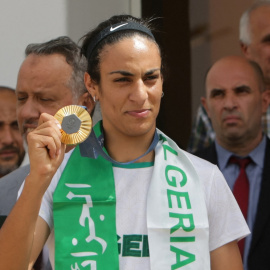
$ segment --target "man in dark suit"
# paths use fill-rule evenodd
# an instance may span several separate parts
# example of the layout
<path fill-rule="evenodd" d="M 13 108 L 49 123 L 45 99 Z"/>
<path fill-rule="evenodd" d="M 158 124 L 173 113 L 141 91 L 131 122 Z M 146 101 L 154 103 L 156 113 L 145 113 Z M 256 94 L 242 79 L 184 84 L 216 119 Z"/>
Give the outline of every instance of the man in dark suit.
<path fill-rule="evenodd" d="M 270 250 L 268 247 L 270 240 L 270 146 L 270 140 L 263 134 L 261 122 L 262 115 L 266 112 L 269 102 L 269 91 L 265 90 L 265 86 L 261 69 L 256 63 L 239 56 L 228 56 L 217 61 L 210 69 L 207 74 L 205 84 L 206 92 L 206 96 L 201 98 L 202 103 L 208 114 L 211 120 L 216 136 L 214 143 L 209 147 L 197 152 L 196 155 L 218 165 L 230 187 L 233 190 L 252 233 L 246 239 L 243 245 L 243 258 L 245 270 L 259 270 L 270 269 Z M 246 180 L 246 193 L 242 185 L 237 194 L 235 190 L 239 182 L 236 181 L 241 173 L 241 178 Z M 232 162 L 238 158 L 243 162 L 245 157 L 246 166 L 245 170 L 240 168 L 238 164 Z M 243 202 L 246 195 L 246 206 L 243 208 Z"/>
<path fill-rule="evenodd" d="M 18 76 L 16 89 L 17 101 L 17 115 L 19 128 L 24 137 L 33 129 L 37 127 L 40 114 L 44 112 L 54 115 L 61 107 L 73 104 L 83 105 L 87 107 L 90 114 L 93 111 L 94 103 L 87 91 L 84 84 L 84 73 L 86 70 L 87 63 L 86 59 L 80 56 L 80 49 L 69 37 L 60 37 L 44 43 L 28 45 L 25 51 L 26 57 L 21 66 Z M 0 227 L 12 209 L 17 199 L 19 189 L 30 170 L 29 164 L 16 170 L 0 179 Z"/>
<path fill-rule="evenodd" d="M 270 0 L 261 0 L 259 1 L 253 1 L 254 3 L 250 7 L 245 10 L 241 16 L 239 24 L 239 42 L 243 55 L 248 59 L 257 62 L 263 71 L 265 83 L 267 88 L 270 89 L 270 41 Z M 203 106 L 199 106 L 193 125 L 190 138 L 189 140 L 188 151 L 193 153 L 209 145 L 215 139 L 215 133 L 211 124 L 211 122 L 204 109 Z M 266 135 L 270 136 L 270 106 L 269 106 L 266 114 L 263 115 L 262 122 L 263 129 Z"/>

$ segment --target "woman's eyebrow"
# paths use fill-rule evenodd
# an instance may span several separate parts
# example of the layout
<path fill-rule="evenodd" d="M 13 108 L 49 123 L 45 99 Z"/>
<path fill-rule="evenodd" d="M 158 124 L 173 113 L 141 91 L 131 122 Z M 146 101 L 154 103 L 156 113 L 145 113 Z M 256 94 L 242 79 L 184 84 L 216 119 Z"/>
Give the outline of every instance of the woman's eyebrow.
<path fill-rule="evenodd" d="M 124 76 L 131 76 L 135 75 L 131 73 L 123 70 L 115 70 L 117 71 L 113 71 L 108 74 L 120 74 Z"/>
<path fill-rule="evenodd" d="M 145 75 L 150 75 L 157 71 L 160 71 L 160 68 L 154 68 L 156 69 L 152 69 L 146 72 Z"/>
<path fill-rule="evenodd" d="M 134 76 L 134 74 L 130 72 L 122 70 L 115 70 L 117 71 L 113 71 L 108 74 L 120 74 L 124 76 Z M 160 71 L 160 68 L 156 68 L 152 69 L 146 72 L 145 75 L 150 75 L 157 71 Z"/>

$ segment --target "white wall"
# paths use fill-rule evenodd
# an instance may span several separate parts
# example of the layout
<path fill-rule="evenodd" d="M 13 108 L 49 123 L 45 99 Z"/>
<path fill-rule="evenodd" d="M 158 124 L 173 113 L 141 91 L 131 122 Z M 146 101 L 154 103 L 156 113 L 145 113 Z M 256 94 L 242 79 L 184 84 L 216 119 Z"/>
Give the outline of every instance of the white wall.
<path fill-rule="evenodd" d="M 108 18 L 113 15 L 120 14 L 130 14 L 136 16 L 140 16 L 140 0 L 78 0 L 67 0 L 67 16 L 68 18 L 67 23 L 67 27 L 68 35 L 76 41 L 85 34 L 92 28 L 98 25 L 102 21 Z"/>
<path fill-rule="evenodd" d="M 140 16 L 140 0 L 20 0 L 0 0 L 0 80 L 0 85 L 4 85 L 16 88 L 16 81 L 17 75 L 20 65 L 24 58 L 24 49 L 30 43 L 43 42 L 62 35 L 67 35 L 77 42 L 79 38 L 85 34 L 89 30 L 103 20 L 114 14 L 128 13 L 136 16 Z"/>

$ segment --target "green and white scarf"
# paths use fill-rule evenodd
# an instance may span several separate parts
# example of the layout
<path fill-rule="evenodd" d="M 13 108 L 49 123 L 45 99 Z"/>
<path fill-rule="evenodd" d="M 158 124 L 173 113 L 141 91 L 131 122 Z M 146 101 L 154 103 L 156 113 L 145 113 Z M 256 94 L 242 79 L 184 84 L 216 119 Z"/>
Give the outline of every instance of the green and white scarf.
<path fill-rule="evenodd" d="M 116 202 L 114 180 L 112 164 L 101 157 L 91 159 L 80 155 L 79 147 L 76 147 L 63 173 L 53 196 L 53 205 L 55 236 L 55 270 L 65 269 L 78 270 L 82 269 L 101 270 L 107 269 L 114 270 L 119 269 L 119 264 L 116 225 Z M 170 138 L 158 131 L 160 139 L 155 149 L 155 165 L 148 194 L 147 211 L 147 221 L 151 268 L 153 270 L 180 269 L 195 269 L 206 270 L 210 269 L 209 238 L 207 212 L 201 183 L 195 169 L 187 156 Z M 95 132 L 100 131 L 100 126 L 95 128 Z"/>
<path fill-rule="evenodd" d="M 209 237 L 209 227 L 207 213 L 202 184 L 191 161 L 189 159 L 187 154 L 182 150 L 168 137 L 159 131 L 159 135 L 161 139 L 155 150 L 155 165 L 148 193 L 147 214 L 147 221 L 149 246 L 151 265 L 152 270 L 178 269 L 193 270 L 210 270 Z"/>

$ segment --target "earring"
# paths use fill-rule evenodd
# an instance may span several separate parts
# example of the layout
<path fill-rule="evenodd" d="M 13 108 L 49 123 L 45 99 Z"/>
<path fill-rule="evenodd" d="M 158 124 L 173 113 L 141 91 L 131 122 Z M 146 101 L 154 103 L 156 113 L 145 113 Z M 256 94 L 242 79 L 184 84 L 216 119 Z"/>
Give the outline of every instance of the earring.
<path fill-rule="evenodd" d="M 161 98 L 164 96 L 164 92 L 162 92 Z"/>
<path fill-rule="evenodd" d="M 96 99 L 94 95 L 93 97 L 93 101 L 96 102 Z"/>

